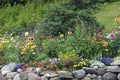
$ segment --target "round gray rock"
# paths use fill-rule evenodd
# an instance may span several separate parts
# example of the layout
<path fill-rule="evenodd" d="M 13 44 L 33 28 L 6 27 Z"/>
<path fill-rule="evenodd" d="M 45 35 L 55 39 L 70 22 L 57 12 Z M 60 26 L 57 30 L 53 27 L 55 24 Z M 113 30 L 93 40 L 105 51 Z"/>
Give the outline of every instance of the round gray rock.
<path fill-rule="evenodd" d="M 77 71 L 73 71 L 72 73 L 75 78 L 83 78 L 85 76 L 86 72 L 83 70 L 75 70 Z"/>
<path fill-rule="evenodd" d="M 117 75 L 113 73 L 107 72 L 109 73 L 105 73 L 103 76 L 103 80 L 117 80 Z"/>
<path fill-rule="evenodd" d="M 117 77 L 118 80 L 120 80 L 120 72 Z"/>

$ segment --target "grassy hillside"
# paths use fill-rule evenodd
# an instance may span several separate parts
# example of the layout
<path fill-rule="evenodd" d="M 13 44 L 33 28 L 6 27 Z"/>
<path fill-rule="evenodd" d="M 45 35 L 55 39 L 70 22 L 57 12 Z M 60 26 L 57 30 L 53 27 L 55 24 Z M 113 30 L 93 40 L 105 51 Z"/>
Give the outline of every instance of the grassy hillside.
<path fill-rule="evenodd" d="M 99 22 L 104 25 L 107 30 L 109 27 L 117 27 L 118 25 L 114 20 L 114 18 L 120 15 L 120 2 L 118 1 L 119 2 L 110 3 L 106 3 L 101 5 L 101 10 L 97 11 L 96 15 L 95 13 L 96 18 L 98 21 Z"/>

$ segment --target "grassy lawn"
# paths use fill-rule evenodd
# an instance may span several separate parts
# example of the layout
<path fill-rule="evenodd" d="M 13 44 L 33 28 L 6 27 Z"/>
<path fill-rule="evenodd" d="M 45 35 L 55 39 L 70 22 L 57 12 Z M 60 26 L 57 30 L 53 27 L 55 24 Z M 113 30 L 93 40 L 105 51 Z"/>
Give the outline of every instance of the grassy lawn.
<path fill-rule="evenodd" d="M 97 11 L 95 15 L 95 16 L 98 21 L 99 22 L 104 25 L 106 29 L 109 29 L 111 27 L 117 27 L 118 25 L 114 20 L 115 17 L 120 16 L 120 1 L 118 2 L 110 3 L 106 3 L 102 5 L 101 6 L 101 10 Z"/>

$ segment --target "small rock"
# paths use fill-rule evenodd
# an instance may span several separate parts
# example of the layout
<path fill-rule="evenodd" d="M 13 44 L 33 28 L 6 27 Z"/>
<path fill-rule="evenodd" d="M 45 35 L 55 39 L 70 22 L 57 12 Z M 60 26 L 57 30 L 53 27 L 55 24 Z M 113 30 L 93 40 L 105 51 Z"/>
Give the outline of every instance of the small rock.
<path fill-rule="evenodd" d="M 4 75 L 0 74 L 0 80 L 5 80 L 4 77 Z"/>
<path fill-rule="evenodd" d="M 35 67 L 29 67 L 25 70 L 28 71 L 33 71 L 34 72 L 35 71 Z"/>
<path fill-rule="evenodd" d="M 20 69 L 17 69 L 18 74 L 19 73 L 22 72 L 22 69 L 18 68 Z"/>
<path fill-rule="evenodd" d="M 103 75 L 107 72 L 105 67 L 101 68 L 99 68 L 97 72 L 99 76 L 100 75 Z"/>
<path fill-rule="evenodd" d="M 118 66 L 107 66 L 106 69 L 108 72 L 120 73 L 120 67 Z"/>
<path fill-rule="evenodd" d="M 28 73 L 28 80 L 41 80 L 41 78 L 35 73 Z"/>
<path fill-rule="evenodd" d="M 14 66 L 17 64 L 13 63 L 9 63 L 9 64 L 2 67 L 1 70 L 2 75 L 6 75 L 8 73 L 13 71 L 14 70 Z"/>
<path fill-rule="evenodd" d="M 43 76 L 50 77 L 50 74 L 47 73 Z"/>
<path fill-rule="evenodd" d="M 51 77 L 57 77 L 59 75 L 55 73 L 51 73 L 53 74 L 49 74 L 51 75 L 49 77 L 53 78 Z"/>
<path fill-rule="evenodd" d="M 16 72 L 9 72 L 11 73 L 7 73 L 6 77 L 7 79 L 11 79 L 18 73 Z"/>
<path fill-rule="evenodd" d="M 83 69 L 84 69 L 86 73 L 93 74 L 97 74 L 97 70 L 92 68 L 87 67 L 83 67 Z"/>
<path fill-rule="evenodd" d="M 21 72 L 20 75 L 20 80 L 24 80 L 28 79 L 28 73 L 30 72 L 26 71 L 25 72 Z"/>
<path fill-rule="evenodd" d="M 92 79 L 88 77 L 84 77 L 83 80 L 90 80 Z"/>
<path fill-rule="evenodd" d="M 103 80 L 117 80 L 117 75 L 113 73 L 107 72 L 109 73 L 105 73 L 103 76 Z"/>
<path fill-rule="evenodd" d="M 16 74 L 13 79 L 14 80 L 21 80 L 19 74 Z"/>
<path fill-rule="evenodd" d="M 90 79 L 93 80 L 97 80 L 97 78 L 92 78 L 94 79 Z"/>
<path fill-rule="evenodd" d="M 87 74 L 86 77 L 91 77 L 91 74 Z"/>
<path fill-rule="evenodd" d="M 9 80 L 13 80 L 11 79 L 6 79 Z"/>
<path fill-rule="evenodd" d="M 47 70 L 49 71 L 44 71 L 39 73 L 39 76 L 43 76 L 48 73 L 49 74 L 56 73 L 52 71 Z"/>
<path fill-rule="evenodd" d="M 112 66 L 120 66 L 120 60 L 115 60 L 117 61 L 113 61 L 112 63 L 109 64 Z"/>
<path fill-rule="evenodd" d="M 117 77 L 118 80 L 120 80 L 120 72 Z"/>
<path fill-rule="evenodd" d="M 92 79 L 97 77 L 96 74 L 91 74 L 91 77 Z"/>
<path fill-rule="evenodd" d="M 97 80 L 103 80 L 102 77 L 103 76 L 97 76 Z"/>
<path fill-rule="evenodd" d="M 98 66 L 94 66 L 93 69 L 98 69 L 99 67 Z"/>
<path fill-rule="evenodd" d="M 42 79 L 39 80 L 47 80 L 49 79 L 45 76 L 41 76 L 40 78 Z"/>
<path fill-rule="evenodd" d="M 41 71 L 41 69 L 40 68 L 37 68 L 36 67 L 35 72 L 39 74 Z"/>
<path fill-rule="evenodd" d="M 59 71 L 57 72 L 60 78 L 73 78 L 72 73 L 71 73 L 67 71 Z"/>
<path fill-rule="evenodd" d="M 53 77 L 55 78 L 50 78 L 50 80 L 60 80 L 60 78 L 58 77 Z"/>
<path fill-rule="evenodd" d="M 3 70 L 5 71 L 1 71 L 1 74 L 5 76 L 6 75 L 8 75 L 6 74 L 12 72 L 9 70 Z"/>
<path fill-rule="evenodd" d="M 83 78 L 85 76 L 86 72 L 83 70 L 75 70 L 77 71 L 73 71 L 72 73 L 75 78 Z"/>
<path fill-rule="evenodd" d="M 80 79 L 74 78 L 71 80 L 78 80 Z"/>

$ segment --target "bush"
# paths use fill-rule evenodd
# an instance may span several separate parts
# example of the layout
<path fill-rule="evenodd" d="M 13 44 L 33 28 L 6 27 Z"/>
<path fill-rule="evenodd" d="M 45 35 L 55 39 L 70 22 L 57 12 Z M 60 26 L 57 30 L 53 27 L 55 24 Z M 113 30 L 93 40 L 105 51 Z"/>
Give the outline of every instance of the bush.
<path fill-rule="evenodd" d="M 60 33 L 65 34 L 68 32 L 66 31 L 72 30 L 73 33 L 75 29 L 75 27 L 76 24 L 81 24 L 83 23 L 88 31 L 88 32 L 92 29 L 94 28 L 92 27 L 99 27 L 99 24 L 98 23 L 92 15 L 92 13 L 91 9 L 75 10 L 70 8 L 65 5 L 49 4 L 51 5 L 47 5 L 47 6 L 44 10 L 44 18 L 41 24 L 41 33 L 44 33 L 46 35 L 58 36 Z"/>

